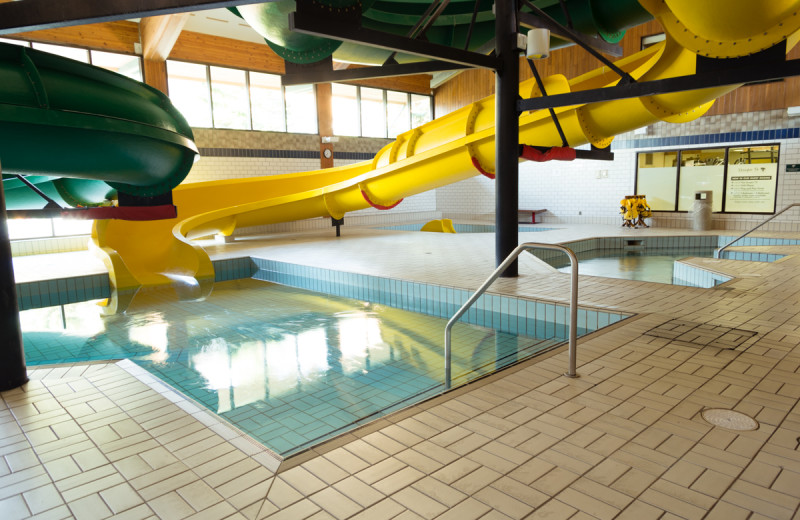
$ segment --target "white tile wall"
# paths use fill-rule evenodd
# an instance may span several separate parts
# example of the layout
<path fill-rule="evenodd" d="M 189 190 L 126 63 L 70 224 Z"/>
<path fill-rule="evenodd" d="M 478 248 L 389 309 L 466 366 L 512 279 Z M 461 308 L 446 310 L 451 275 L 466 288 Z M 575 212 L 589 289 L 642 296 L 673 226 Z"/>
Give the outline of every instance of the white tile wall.
<path fill-rule="evenodd" d="M 11 248 L 12 256 L 22 256 L 57 253 L 87 250 L 90 238 L 87 234 L 78 236 L 11 241 Z"/>

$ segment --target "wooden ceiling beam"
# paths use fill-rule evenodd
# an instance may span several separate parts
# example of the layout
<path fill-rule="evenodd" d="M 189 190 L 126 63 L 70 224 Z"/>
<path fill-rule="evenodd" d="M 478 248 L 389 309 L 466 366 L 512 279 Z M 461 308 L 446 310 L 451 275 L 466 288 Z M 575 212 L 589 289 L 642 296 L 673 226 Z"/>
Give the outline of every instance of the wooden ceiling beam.
<path fill-rule="evenodd" d="M 166 60 L 182 31 L 185 24 L 188 19 L 189 13 L 173 14 L 143 18 L 140 23 L 140 33 L 142 45 L 142 54 L 145 60 Z"/>

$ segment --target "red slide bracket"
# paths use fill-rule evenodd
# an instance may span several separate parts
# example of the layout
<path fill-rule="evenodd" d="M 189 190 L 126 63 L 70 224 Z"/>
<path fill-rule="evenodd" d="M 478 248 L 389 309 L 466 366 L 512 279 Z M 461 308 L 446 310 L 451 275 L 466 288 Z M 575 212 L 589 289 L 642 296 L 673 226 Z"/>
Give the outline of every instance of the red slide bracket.
<path fill-rule="evenodd" d="M 364 189 L 360 190 L 363 197 L 369 204 L 372 207 L 379 210 L 389 210 L 395 207 L 401 203 L 404 199 L 400 199 L 392 204 L 388 206 L 381 205 L 373 202 L 369 197 L 367 193 L 363 190 Z"/>
<path fill-rule="evenodd" d="M 471 159 L 473 165 L 480 173 L 488 178 L 494 180 L 497 174 L 486 171 L 481 165 L 478 159 L 474 155 Z"/>
<path fill-rule="evenodd" d="M 558 147 L 544 148 L 525 145 L 520 145 L 520 156 L 525 159 L 537 162 L 544 162 L 552 160 L 571 161 L 575 159 L 577 154 L 575 148 L 565 147 Z"/>

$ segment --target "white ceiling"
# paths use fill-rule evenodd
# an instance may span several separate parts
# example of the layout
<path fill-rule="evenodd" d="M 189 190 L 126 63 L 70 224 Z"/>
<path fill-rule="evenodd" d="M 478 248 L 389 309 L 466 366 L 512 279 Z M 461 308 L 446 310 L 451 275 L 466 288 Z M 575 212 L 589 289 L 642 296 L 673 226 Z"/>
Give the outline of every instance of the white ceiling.
<path fill-rule="evenodd" d="M 226 9 L 214 9 L 210 10 L 192 12 L 182 30 L 224 37 L 255 43 L 265 44 L 264 39 L 243 20 Z"/>

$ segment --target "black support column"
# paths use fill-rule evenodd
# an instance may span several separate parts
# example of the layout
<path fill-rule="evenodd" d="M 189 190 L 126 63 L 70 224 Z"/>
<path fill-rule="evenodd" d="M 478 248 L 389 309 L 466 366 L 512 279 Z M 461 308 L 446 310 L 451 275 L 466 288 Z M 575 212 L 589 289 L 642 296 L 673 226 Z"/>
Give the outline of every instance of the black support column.
<path fill-rule="evenodd" d="M 21 335 L 10 244 L 8 232 L 6 207 L 3 187 L 0 179 L 0 391 L 12 389 L 20 386 L 28 381 Z"/>
<path fill-rule="evenodd" d="M 517 105 L 519 86 L 519 52 L 517 48 L 517 0 L 495 0 L 496 30 L 495 52 L 500 62 L 500 69 L 496 71 L 496 128 L 496 264 L 499 266 L 518 244 L 518 226 L 517 222 L 519 173 L 519 133 Z M 515 260 L 503 273 L 502 277 L 516 277 L 518 273 L 518 264 Z"/>

